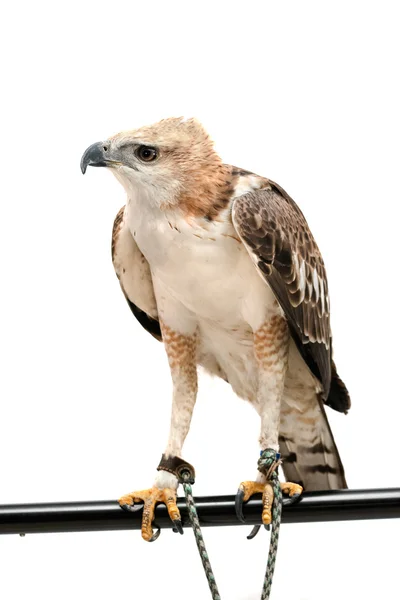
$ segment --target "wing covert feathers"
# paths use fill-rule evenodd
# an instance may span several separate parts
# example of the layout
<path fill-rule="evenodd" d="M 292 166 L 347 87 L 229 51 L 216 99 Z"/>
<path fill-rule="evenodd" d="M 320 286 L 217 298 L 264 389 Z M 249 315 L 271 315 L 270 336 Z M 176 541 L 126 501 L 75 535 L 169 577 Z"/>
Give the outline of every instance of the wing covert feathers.
<path fill-rule="evenodd" d="M 340 399 L 336 393 L 330 400 L 332 368 L 330 316 L 328 286 L 325 267 L 320 251 L 313 237 L 303 214 L 295 203 L 282 188 L 270 181 L 267 187 L 240 196 L 233 202 L 232 215 L 233 224 L 259 271 L 272 289 L 286 316 L 294 340 L 303 358 L 312 372 L 323 384 L 324 400 L 336 410 L 345 411 L 348 407 L 342 393 Z"/>

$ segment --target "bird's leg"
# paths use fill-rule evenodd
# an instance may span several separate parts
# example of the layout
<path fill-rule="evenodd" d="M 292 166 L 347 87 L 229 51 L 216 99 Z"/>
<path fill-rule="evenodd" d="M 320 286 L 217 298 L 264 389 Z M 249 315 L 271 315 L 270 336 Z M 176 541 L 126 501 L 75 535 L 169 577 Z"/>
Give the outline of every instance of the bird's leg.
<path fill-rule="evenodd" d="M 261 418 L 261 431 L 259 440 L 262 451 L 271 450 L 275 452 L 277 462 L 279 462 L 279 445 L 278 441 L 279 433 L 281 399 L 283 394 L 288 361 L 289 333 L 286 320 L 278 315 L 274 315 L 263 323 L 254 333 L 254 351 L 258 372 L 258 387 L 255 407 Z M 243 503 L 256 493 L 263 493 L 263 506 L 262 521 L 266 527 L 271 523 L 273 494 L 272 488 L 268 481 L 268 474 L 259 466 L 259 471 L 256 481 L 245 481 L 240 484 L 236 498 L 236 511 L 238 518 L 244 521 L 242 509 Z M 285 483 L 281 485 L 283 493 L 288 492 L 291 497 L 301 494 L 302 488 L 296 484 Z M 252 531 L 251 538 L 258 531 L 259 526 Z"/>
<path fill-rule="evenodd" d="M 138 492 L 133 492 L 120 498 L 119 502 L 121 506 L 127 510 L 135 510 L 135 503 L 143 500 L 142 537 L 147 541 L 154 541 L 158 536 L 158 532 L 153 534 L 152 524 L 156 504 L 163 501 L 166 505 L 175 530 L 184 533 L 181 524 L 180 515 L 176 502 L 176 492 L 178 485 L 178 467 L 185 465 L 190 469 L 190 465 L 179 458 L 186 437 L 189 429 L 197 394 L 197 372 L 196 353 L 197 337 L 196 332 L 189 334 L 181 334 L 161 322 L 163 339 L 169 361 L 173 384 L 173 394 L 171 420 L 168 442 L 158 469 L 157 475 L 152 488 Z"/>

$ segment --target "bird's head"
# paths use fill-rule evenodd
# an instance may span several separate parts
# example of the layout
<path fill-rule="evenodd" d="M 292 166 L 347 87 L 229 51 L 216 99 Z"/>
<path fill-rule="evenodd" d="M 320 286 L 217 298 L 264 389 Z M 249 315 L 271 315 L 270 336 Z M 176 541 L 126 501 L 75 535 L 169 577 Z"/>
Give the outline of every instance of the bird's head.
<path fill-rule="evenodd" d="M 211 140 L 201 124 L 196 119 L 169 118 L 150 126 L 117 134 L 104 141 L 93 144 L 84 153 L 81 160 L 81 169 L 84 174 L 88 166 L 100 166 L 110 168 L 129 194 L 133 190 L 139 190 L 162 208 L 173 207 L 181 204 L 192 205 L 194 201 L 198 204 L 215 197 L 226 184 L 227 177 L 226 168 L 215 151 Z"/>

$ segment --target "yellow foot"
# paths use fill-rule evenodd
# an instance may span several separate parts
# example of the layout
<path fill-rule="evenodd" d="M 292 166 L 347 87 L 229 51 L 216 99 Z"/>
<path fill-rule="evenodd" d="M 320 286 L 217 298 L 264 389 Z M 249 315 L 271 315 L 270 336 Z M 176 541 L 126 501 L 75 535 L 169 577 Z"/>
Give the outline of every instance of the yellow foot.
<path fill-rule="evenodd" d="M 245 522 L 243 514 L 243 503 L 248 501 L 253 494 L 262 493 L 262 505 L 263 503 L 262 520 L 263 524 L 268 527 L 272 520 L 272 507 L 274 495 L 272 485 L 268 482 L 264 483 L 251 481 L 244 481 L 239 486 L 235 501 L 236 514 L 239 520 Z M 291 503 L 296 501 L 302 493 L 303 489 L 300 485 L 288 482 L 281 482 L 280 485 L 283 494 L 287 494 L 292 501 Z M 260 527 L 256 526 L 256 533 Z"/>
<path fill-rule="evenodd" d="M 302 486 L 298 484 L 289 482 L 280 482 L 281 489 L 283 494 L 287 495 L 291 498 L 297 500 L 298 497 L 302 494 L 303 490 Z"/>
<path fill-rule="evenodd" d="M 244 481 L 239 486 L 235 501 L 235 507 L 237 516 L 242 522 L 246 522 L 243 515 L 243 503 L 248 501 L 250 497 L 257 493 L 262 493 L 262 498 L 263 509 L 262 514 L 262 521 L 264 525 L 269 525 L 272 520 L 272 516 L 271 512 L 273 499 L 273 490 L 271 484 L 251 481 Z"/>
<path fill-rule="evenodd" d="M 169 515 L 174 525 L 174 530 L 183 533 L 180 514 L 176 502 L 176 490 L 169 488 L 165 488 L 161 489 L 153 486 L 153 488 L 124 495 L 119 499 L 119 503 L 122 508 L 129 511 L 139 510 L 141 506 L 136 507 L 136 503 L 144 502 L 143 511 L 141 533 L 144 540 L 151 542 L 156 540 L 160 533 L 159 529 L 154 534 L 152 526 L 156 504 L 161 502 L 166 504 Z"/>

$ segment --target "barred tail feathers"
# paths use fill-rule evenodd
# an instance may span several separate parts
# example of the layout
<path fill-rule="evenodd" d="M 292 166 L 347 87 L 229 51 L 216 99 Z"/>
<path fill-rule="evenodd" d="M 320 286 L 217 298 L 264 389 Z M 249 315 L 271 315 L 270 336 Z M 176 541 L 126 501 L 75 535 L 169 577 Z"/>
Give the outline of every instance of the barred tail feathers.
<path fill-rule="evenodd" d="M 327 419 L 323 402 L 317 388 L 315 379 L 311 378 L 307 368 L 297 362 L 292 365 L 299 368 L 289 369 L 282 402 L 281 413 L 280 436 L 279 441 L 283 462 L 282 467 L 287 480 L 302 485 L 306 491 L 347 488 L 343 466 Z"/>

